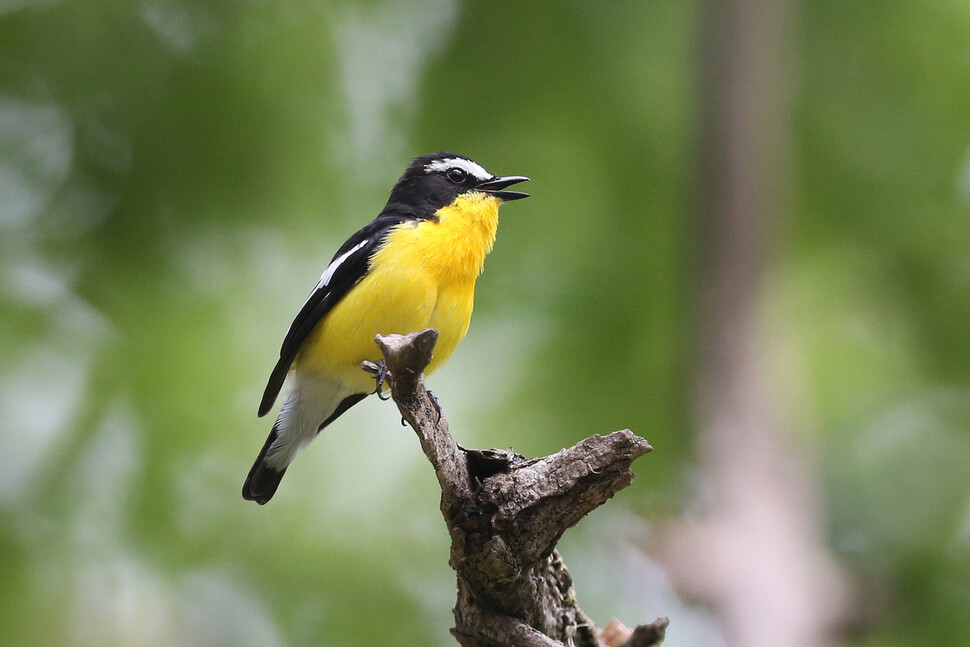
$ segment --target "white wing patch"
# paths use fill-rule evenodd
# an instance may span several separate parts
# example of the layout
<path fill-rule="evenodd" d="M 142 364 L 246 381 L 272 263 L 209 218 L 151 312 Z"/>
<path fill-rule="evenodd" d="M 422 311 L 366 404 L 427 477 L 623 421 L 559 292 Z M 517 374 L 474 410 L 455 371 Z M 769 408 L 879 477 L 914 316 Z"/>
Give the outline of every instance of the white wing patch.
<path fill-rule="evenodd" d="M 315 289 L 320 289 L 326 287 L 339 267 L 354 253 L 366 245 L 368 241 L 364 240 L 351 249 L 332 261 L 327 267 L 323 273 Z"/>
<path fill-rule="evenodd" d="M 441 160 L 436 160 L 430 163 L 425 166 L 425 171 L 429 173 L 437 171 L 445 171 L 450 168 L 455 167 L 461 168 L 471 175 L 483 181 L 490 179 L 493 176 L 485 170 L 482 166 L 470 160 L 461 158 L 448 158 Z"/>
<path fill-rule="evenodd" d="M 308 296 L 304 303 L 304 307 L 317 291 L 327 287 L 330 281 L 337 270 L 351 255 L 366 245 L 368 241 L 364 240 L 331 262 L 326 268 L 317 284 Z"/>

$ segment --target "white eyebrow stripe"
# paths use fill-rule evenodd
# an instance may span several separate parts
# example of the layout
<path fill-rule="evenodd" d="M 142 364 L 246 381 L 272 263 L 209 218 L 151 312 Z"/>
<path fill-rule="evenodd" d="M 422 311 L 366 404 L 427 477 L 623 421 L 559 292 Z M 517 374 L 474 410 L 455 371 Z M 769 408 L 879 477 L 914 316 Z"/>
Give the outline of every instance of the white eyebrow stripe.
<path fill-rule="evenodd" d="M 483 181 L 489 179 L 493 176 L 485 170 L 482 166 L 470 160 L 461 158 L 446 158 L 448 159 L 436 160 L 430 163 L 425 166 L 425 171 L 429 173 L 437 171 L 444 171 L 450 168 L 455 167 L 461 168 L 470 174 Z"/>
<path fill-rule="evenodd" d="M 315 289 L 321 289 L 327 286 L 338 268 L 353 254 L 366 245 L 368 241 L 364 240 L 351 249 L 332 261 L 327 267 L 323 273 Z"/>

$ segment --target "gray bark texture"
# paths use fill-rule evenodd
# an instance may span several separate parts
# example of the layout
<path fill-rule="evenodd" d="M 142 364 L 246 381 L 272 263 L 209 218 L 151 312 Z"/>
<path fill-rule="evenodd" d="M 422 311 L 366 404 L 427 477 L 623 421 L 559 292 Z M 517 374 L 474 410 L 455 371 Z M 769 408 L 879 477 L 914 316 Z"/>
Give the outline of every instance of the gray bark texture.
<path fill-rule="evenodd" d="M 463 647 L 643 647 L 660 644 L 667 624 L 666 617 L 610 639 L 602 638 L 577 603 L 571 578 L 555 546 L 563 532 L 632 482 L 631 462 L 653 449 L 646 441 L 626 429 L 604 436 L 594 435 L 551 456 L 528 459 L 509 450 L 467 450 L 456 444 L 434 398 L 424 389 L 423 372 L 430 360 L 438 335 L 434 329 L 408 335 L 377 336 L 377 343 L 384 356 L 391 393 L 403 417 L 415 431 L 424 452 L 434 468 L 441 490 L 441 508 L 452 542 L 449 565 L 456 571 L 458 592 L 453 633 Z M 364 369 L 376 373 L 376 365 L 365 362 Z"/>

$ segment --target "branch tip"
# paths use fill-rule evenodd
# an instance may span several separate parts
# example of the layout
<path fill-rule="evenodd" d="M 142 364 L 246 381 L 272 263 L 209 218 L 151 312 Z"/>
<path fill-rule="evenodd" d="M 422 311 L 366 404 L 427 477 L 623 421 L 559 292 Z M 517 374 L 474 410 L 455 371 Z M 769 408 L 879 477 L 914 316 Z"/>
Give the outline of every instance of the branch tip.
<path fill-rule="evenodd" d="M 436 329 L 431 328 L 406 335 L 393 334 L 376 336 L 375 341 L 383 354 L 390 370 L 394 372 L 394 368 L 402 368 L 419 373 L 425 369 L 431 360 L 439 335 Z"/>

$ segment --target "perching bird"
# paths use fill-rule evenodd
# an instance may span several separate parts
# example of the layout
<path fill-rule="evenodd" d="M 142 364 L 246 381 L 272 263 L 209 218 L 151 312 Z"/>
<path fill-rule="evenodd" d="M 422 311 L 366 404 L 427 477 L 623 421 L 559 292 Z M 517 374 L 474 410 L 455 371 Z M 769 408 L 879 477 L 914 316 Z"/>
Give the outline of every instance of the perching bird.
<path fill-rule="evenodd" d="M 504 201 L 528 197 L 527 193 L 503 190 L 528 178 L 521 176 L 497 177 L 462 155 L 441 152 L 416 158 L 395 185 L 385 207 L 374 220 L 349 238 L 338 250 L 291 325 L 263 395 L 258 413 L 261 417 L 271 409 L 288 375 L 290 379 L 282 409 L 242 488 L 243 498 L 265 504 L 273 497 L 288 466 L 322 429 L 375 390 L 375 380 L 361 369 L 361 362 L 381 359 L 375 340 L 376 334 L 405 334 L 435 327 L 440 334 L 427 375 L 443 364 L 465 336 L 473 309 L 475 283 L 496 237 L 499 205 Z"/>

